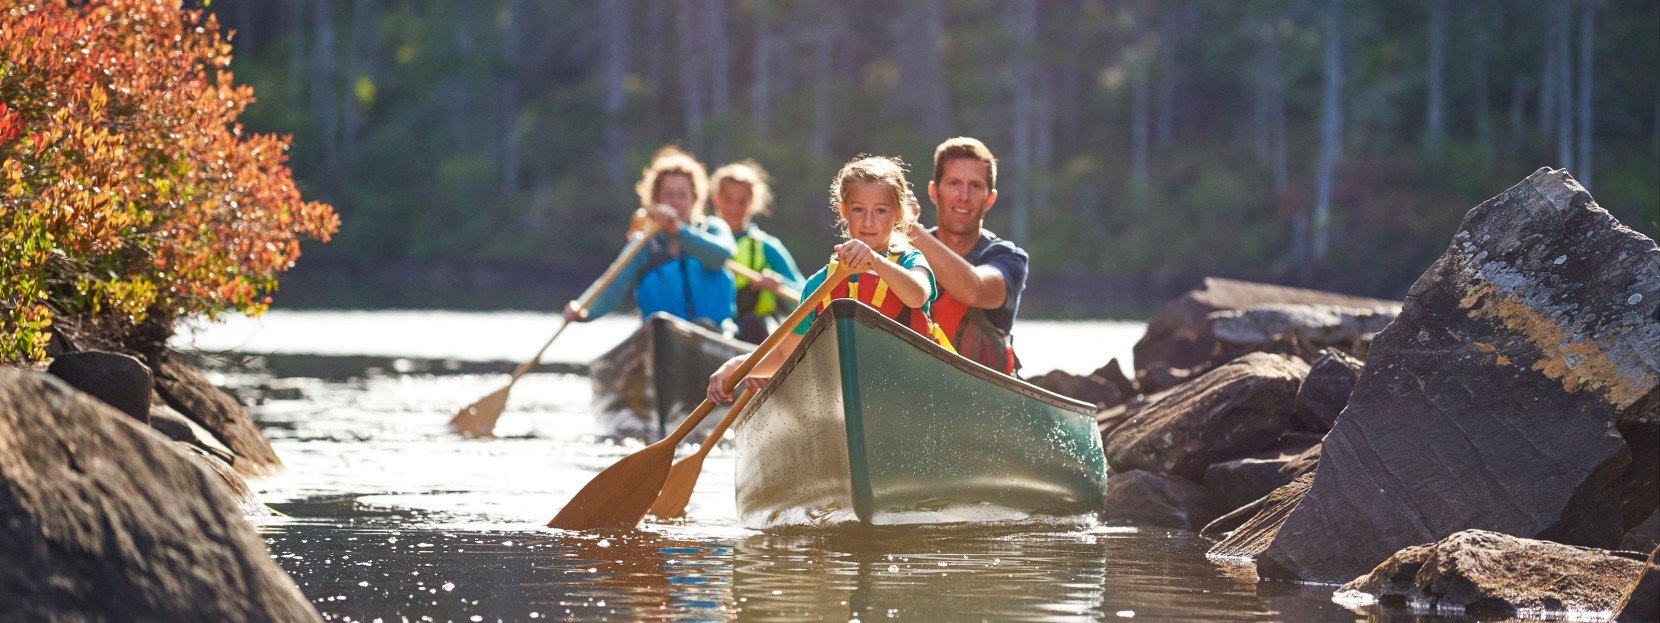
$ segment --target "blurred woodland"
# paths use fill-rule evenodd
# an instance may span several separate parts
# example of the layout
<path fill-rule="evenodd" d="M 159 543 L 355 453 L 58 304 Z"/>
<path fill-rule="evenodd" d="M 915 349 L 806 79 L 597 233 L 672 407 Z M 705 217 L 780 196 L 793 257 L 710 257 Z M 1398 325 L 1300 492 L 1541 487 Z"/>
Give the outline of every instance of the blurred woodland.
<path fill-rule="evenodd" d="M 1001 158 L 1000 199 L 988 225 L 1032 252 L 1031 310 L 1038 315 L 1132 313 L 1210 274 L 1396 297 L 1442 252 L 1465 211 L 1543 166 L 1567 167 L 1618 219 L 1652 237 L 1660 227 L 1660 3 L 1653 0 L 1254 0 L 1250 2 L 1182 0 L 909 0 L 905 2 L 780 0 L 592 1 L 213 0 L 207 7 L 234 36 L 234 73 L 258 95 L 242 119 L 254 131 L 293 134 L 292 167 L 306 197 L 335 205 L 344 223 L 333 243 L 313 248 L 285 282 L 282 300 L 296 306 L 545 307 L 574 294 L 608 262 L 620 245 L 635 176 L 655 148 L 676 141 L 713 167 L 741 157 L 759 159 L 775 177 L 776 215 L 761 222 L 810 265 L 834 243 L 826 189 L 836 167 L 859 152 L 900 155 L 913 165 L 913 182 L 926 184 L 933 145 L 959 133 L 983 138 Z"/>

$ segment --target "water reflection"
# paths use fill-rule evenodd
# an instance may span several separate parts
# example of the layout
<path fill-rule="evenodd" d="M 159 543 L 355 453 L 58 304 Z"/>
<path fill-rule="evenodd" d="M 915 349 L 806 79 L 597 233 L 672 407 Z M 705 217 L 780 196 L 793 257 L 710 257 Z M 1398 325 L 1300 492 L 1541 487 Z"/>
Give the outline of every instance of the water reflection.
<path fill-rule="evenodd" d="M 547 531 L 478 533 L 363 527 L 343 529 L 337 524 L 299 521 L 265 526 L 273 552 L 327 617 L 334 620 L 461 620 L 842 621 L 990 619 L 1028 621 L 1072 621 L 1138 618 L 1142 620 L 1355 620 L 1356 615 L 1329 601 L 1329 590 L 1295 588 L 1279 594 L 1261 592 L 1254 578 L 1231 572 L 1202 558 L 1203 545 L 1190 535 L 1096 529 L 1068 532 L 1019 531 L 863 530 L 811 533 L 730 533 L 683 526 L 596 534 Z"/>

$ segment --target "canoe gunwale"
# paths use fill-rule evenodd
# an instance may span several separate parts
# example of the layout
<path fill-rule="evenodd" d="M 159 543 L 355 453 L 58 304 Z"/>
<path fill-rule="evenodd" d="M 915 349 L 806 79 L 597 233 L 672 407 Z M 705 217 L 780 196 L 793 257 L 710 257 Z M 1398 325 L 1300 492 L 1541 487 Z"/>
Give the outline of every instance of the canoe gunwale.
<path fill-rule="evenodd" d="M 1054 393 L 984 366 L 943 347 L 863 303 L 852 299 L 837 299 L 830 303 L 824 313 L 819 314 L 797 347 L 735 420 L 735 426 L 741 426 L 750 416 L 779 386 L 779 380 L 787 376 L 806 354 L 812 344 L 839 319 L 851 318 L 869 327 L 881 330 L 897 337 L 926 354 L 998 387 L 1021 394 L 1055 407 L 1093 418 L 1095 413 L 1094 405 Z"/>

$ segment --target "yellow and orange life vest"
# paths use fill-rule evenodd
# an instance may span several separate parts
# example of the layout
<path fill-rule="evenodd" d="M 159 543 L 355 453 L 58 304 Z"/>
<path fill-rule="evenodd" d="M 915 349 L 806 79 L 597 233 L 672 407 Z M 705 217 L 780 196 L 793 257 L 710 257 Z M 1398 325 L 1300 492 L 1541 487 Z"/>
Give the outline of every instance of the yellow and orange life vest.
<path fill-rule="evenodd" d="M 907 326 L 919 334 L 954 352 L 952 344 L 945 334 L 922 309 L 907 307 L 898 296 L 890 295 L 888 284 L 875 271 L 867 271 L 843 281 L 817 302 L 816 311 L 821 314 L 832 300 L 845 298 L 857 300 L 868 305 L 887 317 Z M 890 254 L 888 260 L 897 262 L 898 254 Z"/>

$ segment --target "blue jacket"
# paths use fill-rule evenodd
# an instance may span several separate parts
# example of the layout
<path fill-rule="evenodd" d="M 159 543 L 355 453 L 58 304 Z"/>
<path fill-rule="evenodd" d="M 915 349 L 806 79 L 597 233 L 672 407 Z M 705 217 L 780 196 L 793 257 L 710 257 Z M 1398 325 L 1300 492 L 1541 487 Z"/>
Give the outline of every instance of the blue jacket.
<path fill-rule="evenodd" d="M 705 217 L 698 223 L 681 225 L 678 235 L 680 249 L 678 254 L 669 254 L 669 235 L 661 233 L 655 235 L 635 258 L 619 272 L 614 284 L 628 287 L 611 287 L 600 293 L 589 307 L 589 319 L 598 318 L 622 305 L 632 293 L 643 317 L 661 311 L 692 321 L 701 319 L 719 327 L 735 316 L 735 283 L 723 264 L 734 254 L 734 240 L 728 226 L 719 218 Z"/>

